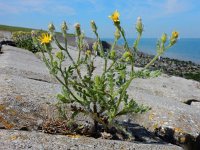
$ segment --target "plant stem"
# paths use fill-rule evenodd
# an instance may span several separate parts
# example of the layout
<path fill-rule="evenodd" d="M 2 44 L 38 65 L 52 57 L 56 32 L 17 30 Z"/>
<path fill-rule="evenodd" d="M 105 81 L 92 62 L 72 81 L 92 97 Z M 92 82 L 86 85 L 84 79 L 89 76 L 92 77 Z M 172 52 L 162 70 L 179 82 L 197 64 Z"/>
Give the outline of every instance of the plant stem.
<path fill-rule="evenodd" d="M 114 50 L 115 47 L 118 40 L 119 39 L 115 38 L 111 48 L 111 51 Z"/>
<path fill-rule="evenodd" d="M 142 71 L 146 69 L 156 61 L 160 55 L 158 54 L 145 66 L 142 70 Z"/>
<path fill-rule="evenodd" d="M 138 34 L 138 36 L 133 46 L 134 52 L 136 52 L 141 38 L 141 34 Z"/>
<path fill-rule="evenodd" d="M 81 51 L 81 40 L 79 35 L 78 38 L 78 48 L 79 52 L 78 53 L 77 64 L 79 64 Z"/>
<path fill-rule="evenodd" d="M 67 41 L 67 34 L 68 33 L 64 32 L 64 36 L 65 46 L 65 51 L 72 62 L 74 66 L 75 63 L 68 50 L 68 48 L 67 44 L 68 46 Z"/>
<path fill-rule="evenodd" d="M 105 56 L 103 48 L 102 43 L 97 32 L 94 32 L 96 36 L 98 43 L 100 47 L 100 52 L 102 55 L 103 58 L 104 54 Z"/>
<path fill-rule="evenodd" d="M 159 52 L 156 56 L 155 54 L 154 58 L 142 69 L 142 71 L 146 69 L 156 61 L 159 57 L 160 56 L 164 53 L 164 50 L 165 51 L 171 47 L 171 44 L 167 45 L 169 46 L 163 47 L 163 50 L 162 49 L 160 54 Z"/>
<path fill-rule="evenodd" d="M 106 71 L 106 72 L 105 72 L 102 74 L 105 75 L 105 73 L 107 72 L 110 71 L 110 70 L 116 62 L 117 61 L 113 61 L 112 63 Z"/>
<path fill-rule="evenodd" d="M 125 43 L 124 44 L 125 51 L 130 51 L 129 48 L 129 46 L 125 36 L 123 28 L 119 25 L 119 26 L 116 27 L 119 29 L 119 30 L 123 38 Z"/>
<path fill-rule="evenodd" d="M 104 50 L 102 44 L 102 43 L 97 32 L 95 30 L 94 34 L 95 33 L 98 43 L 100 47 L 100 54 L 103 58 L 104 56 L 104 72 L 106 72 L 107 68 L 107 56 L 105 56 Z"/>
<path fill-rule="evenodd" d="M 116 116 L 117 112 L 118 109 L 119 111 L 119 106 L 126 91 L 129 86 L 134 78 L 134 76 L 132 76 L 127 82 L 124 88 L 123 89 L 122 93 L 121 93 L 116 105 L 115 111 L 115 115 L 113 116 Z"/>

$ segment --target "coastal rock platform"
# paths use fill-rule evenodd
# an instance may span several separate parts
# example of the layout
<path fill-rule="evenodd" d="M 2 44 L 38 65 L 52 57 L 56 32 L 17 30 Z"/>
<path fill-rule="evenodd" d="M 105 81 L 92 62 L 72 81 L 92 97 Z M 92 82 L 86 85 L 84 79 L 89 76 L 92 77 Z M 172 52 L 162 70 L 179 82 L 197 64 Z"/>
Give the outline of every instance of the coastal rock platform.
<path fill-rule="evenodd" d="M 147 79 L 135 79 L 128 90 L 129 96 L 139 103 L 151 107 L 151 110 L 146 113 L 137 115 L 129 115 L 118 118 L 118 121 L 125 123 L 130 131 L 135 131 L 133 134 L 137 140 L 133 142 L 117 141 L 113 140 L 97 139 L 91 137 L 77 136 L 79 137 L 41 133 L 41 126 L 47 119 L 54 119 L 58 116 L 55 104 L 57 101 L 55 95 L 61 91 L 61 86 L 49 73 L 44 63 L 29 51 L 14 47 L 3 45 L 0 57 L 0 143 L 0 147 L 4 149 L 79 149 L 145 149 L 167 149 L 172 150 L 181 149 L 198 150 L 200 146 L 200 111 L 199 106 L 200 102 L 200 83 L 196 81 L 184 79 L 179 77 L 170 76 L 163 74 L 157 78 Z M 103 61 L 101 58 L 96 58 L 95 65 L 98 69 L 95 73 L 101 73 Z M 73 47 L 69 47 L 71 53 L 73 57 L 77 57 L 77 52 Z M 78 120 L 84 121 L 88 119 L 81 116 Z M 70 61 L 66 60 L 64 65 L 70 65 Z M 141 126 L 132 126 L 137 124 Z"/>
<path fill-rule="evenodd" d="M 0 55 L 0 90 L 1 95 L 0 99 L 1 105 L 1 118 L 0 125 L 2 129 L 9 129 L 11 131 L 3 130 L 4 134 L 14 132 L 18 134 L 24 130 L 32 131 L 33 130 L 37 131 L 43 121 L 49 117 L 55 116 L 54 114 L 56 100 L 55 96 L 60 90 L 60 86 L 49 74 L 43 62 L 35 57 L 35 55 L 25 50 L 8 46 L 3 46 L 3 54 Z M 135 98 L 137 102 L 150 106 L 153 109 L 145 114 L 134 116 L 126 116 L 120 120 L 131 120 L 131 122 L 140 124 L 157 135 L 165 140 L 167 135 L 172 137 L 173 141 L 167 141 L 176 144 L 186 146 L 198 146 L 198 139 L 200 128 L 200 118 L 199 116 L 200 112 L 196 106 L 185 104 L 185 100 L 192 99 L 199 99 L 199 82 L 184 79 L 177 77 L 171 77 L 164 75 L 160 76 L 160 77 L 152 79 L 137 79 L 134 81 L 129 89 L 130 96 Z M 96 64 L 101 68 L 102 59 L 98 58 Z M 77 52 L 75 51 L 71 51 L 73 56 L 75 57 Z M 167 129 L 174 134 L 164 133 Z M 23 134 L 27 134 L 30 132 L 23 132 Z M 36 133 L 41 136 L 44 134 Z M 53 137 L 58 135 L 50 135 Z M 172 149 L 171 145 L 168 149 Z M 179 86 L 181 82 L 182 86 Z"/>

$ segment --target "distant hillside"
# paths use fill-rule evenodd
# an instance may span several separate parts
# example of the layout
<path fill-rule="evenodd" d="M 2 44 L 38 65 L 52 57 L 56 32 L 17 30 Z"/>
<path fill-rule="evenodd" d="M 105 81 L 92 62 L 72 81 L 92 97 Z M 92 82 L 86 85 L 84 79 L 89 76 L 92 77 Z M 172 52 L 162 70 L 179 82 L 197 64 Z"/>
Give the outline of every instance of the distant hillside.
<path fill-rule="evenodd" d="M 24 31 L 29 32 L 35 29 L 21 27 L 12 26 L 4 25 L 0 25 L 0 30 L 13 32 L 16 31 Z"/>
<path fill-rule="evenodd" d="M 4 31 L 8 31 L 13 32 L 18 31 L 31 32 L 33 30 L 42 30 L 40 29 L 36 29 L 21 27 L 12 26 L 4 25 L 0 25 L 0 30 Z M 68 36 L 74 36 L 74 34 L 69 33 Z M 60 34 L 62 33 L 58 32 L 56 33 Z"/>

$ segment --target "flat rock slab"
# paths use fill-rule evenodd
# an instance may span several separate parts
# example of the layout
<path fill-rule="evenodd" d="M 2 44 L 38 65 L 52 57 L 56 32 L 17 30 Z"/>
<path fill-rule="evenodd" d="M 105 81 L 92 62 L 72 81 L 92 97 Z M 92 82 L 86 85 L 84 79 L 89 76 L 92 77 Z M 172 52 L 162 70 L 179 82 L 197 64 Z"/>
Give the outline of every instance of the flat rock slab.
<path fill-rule="evenodd" d="M 7 31 L 0 31 L 0 41 L 3 40 L 10 40 L 11 38 L 11 32 Z"/>
<path fill-rule="evenodd" d="M 1 92 L 0 99 L 0 127 L 10 129 L 25 129 L 30 130 L 37 129 L 43 122 L 45 120 L 54 116 L 54 108 L 56 110 L 54 105 L 57 101 L 55 96 L 60 90 L 60 85 L 29 79 L 18 76 L 8 75 L 4 74 L 0 74 L 0 94 Z"/>
<path fill-rule="evenodd" d="M 174 135 L 174 137 L 179 143 L 183 136 L 185 139 L 187 135 L 192 135 L 195 139 L 200 133 L 200 109 L 193 105 L 188 105 L 183 102 L 189 99 L 195 99 L 200 100 L 200 83 L 196 81 L 189 80 L 178 77 L 164 75 L 160 75 L 162 76 L 156 78 L 150 79 L 135 79 L 132 83 L 128 90 L 129 95 L 130 93 L 130 98 L 134 98 L 138 103 L 146 105 L 151 107 L 151 111 L 147 113 L 141 115 L 137 121 L 138 124 L 140 124 L 152 131 L 154 131 L 160 128 L 168 129 L 169 128 L 175 131 L 179 133 Z M 94 75 L 101 74 L 103 68 L 104 60 L 100 58 L 96 58 L 94 65 L 97 69 L 94 71 Z M 70 51 L 70 53 L 75 60 L 78 55 L 77 51 Z M 64 61 L 65 66 L 66 66 L 72 63 L 68 60 Z M 134 117 L 129 116 L 135 121 Z M 83 69 L 83 73 L 85 72 Z M 187 140 L 183 142 L 187 142 Z"/>
<path fill-rule="evenodd" d="M 60 85 L 55 82 L 49 74 L 43 62 L 35 57 L 34 54 L 24 50 L 7 46 L 3 46 L 3 54 L 0 55 L 0 94 L 1 92 L 0 99 L 1 106 L 0 110 L 1 114 L 0 118 L 1 125 L 7 128 L 14 126 L 14 129 L 20 129 L 22 125 L 34 126 L 41 122 L 45 117 L 45 109 L 49 110 L 47 103 L 51 104 L 57 101 L 54 96 L 60 91 Z M 190 98 L 199 99 L 199 82 L 184 79 L 177 77 L 161 76 L 161 77 L 150 79 L 136 79 L 131 85 L 129 89 L 130 98 L 134 98 L 137 102 L 151 107 L 152 109 L 147 113 L 136 116 L 125 116 L 125 119 L 130 119 L 137 123 L 142 125 L 152 131 L 159 130 L 159 135 L 162 129 L 171 129 L 173 134 L 171 139 L 179 142 L 177 143 L 187 143 L 191 138 L 187 139 L 188 135 L 191 135 L 194 139 L 194 143 L 200 132 L 200 110 L 192 105 L 183 104 L 183 100 Z M 95 67 L 98 68 L 93 74 L 100 74 L 102 70 L 103 62 L 102 58 L 97 58 L 95 62 Z M 28 114 L 32 117 L 34 121 L 29 124 L 30 119 L 23 116 Z M 75 58 L 78 56 L 76 51 L 71 50 L 71 55 Z M 67 60 L 63 63 L 67 66 L 71 64 L 69 60 Z M 15 114 L 23 114 L 22 116 L 18 115 L 18 120 Z M 10 119 L 10 123 L 5 121 Z M 173 140 L 169 142 L 176 143 Z"/>
<path fill-rule="evenodd" d="M 0 74 L 5 74 L 10 75 L 21 76 L 25 78 L 27 78 L 44 81 L 49 82 L 56 82 L 49 73 L 48 69 L 47 68 L 43 62 L 40 59 L 36 58 L 34 54 L 27 50 L 22 49 L 10 46 L 3 46 L 2 50 L 4 54 L 0 54 Z"/>
<path fill-rule="evenodd" d="M 144 114 L 134 116 L 130 116 L 134 121 L 143 126 L 151 131 L 156 133 L 167 140 L 172 143 L 183 144 L 187 145 L 187 147 L 191 147 L 191 145 L 196 145 L 200 148 L 200 111 L 199 107 L 200 101 L 199 103 L 200 97 L 200 83 L 196 81 L 184 79 L 179 77 L 163 75 L 157 78 L 149 79 L 135 79 L 131 85 L 128 90 L 130 97 L 134 97 L 137 102 L 151 107 L 151 110 Z M 185 103 L 191 100 L 195 100 L 190 105 Z"/>
<path fill-rule="evenodd" d="M 182 144 L 191 143 L 196 143 L 200 144 L 199 138 L 197 141 L 197 137 L 199 136 L 200 132 L 200 111 L 199 109 L 195 109 L 191 106 L 169 98 L 166 98 L 152 95 L 144 92 L 145 91 L 134 90 L 130 88 L 129 88 L 128 92 L 130 93 L 130 97 L 134 97 L 137 102 L 151 107 L 151 110 L 146 113 L 138 115 L 131 116 L 130 114 L 126 119 L 130 119 L 139 124 L 143 126 L 153 132 L 157 132 L 162 137 L 167 138 L 169 138 L 165 140 L 168 140 L 169 142 Z"/>
<path fill-rule="evenodd" d="M 162 150 L 182 150 L 182 148 L 174 145 L 166 144 L 145 144 L 129 142 L 120 141 L 108 140 L 90 138 L 86 137 L 76 136 L 51 135 L 43 133 L 33 132 L 18 131 L 6 130 L 0 130 L 0 145 L 1 149 L 7 150 L 20 149 L 41 150 L 42 149 L 55 150 L 59 149 L 60 150 L 110 150 Z"/>
<path fill-rule="evenodd" d="M 55 96 L 60 90 L 60 85 L 56 84 L 38 81 L 17 76 L 10 75 L 0 74 L 0 94 L 1 92 L 0 101 L 0 128 L 8 129 L 23 130 L 40 130 L 44 122 L 51 120 L 58 120 L 58 113 L 57 109 L 55 105 L 57 101 Z M 159 143 L 164 142 L 158 138 L 155 138 L 155 136 L 144 129 L 144 128 L 137 125 L 132 129 L 137 132 L 133 134 L 137 134 L 143 138 L 144 143 Z M 76 119 L 76 121 L 84 125 L 88 126 L 92 126 L 93 123 L 91 119 L 83 115 L 79 115 Z M 68 113 L 70 114 L 70 110 Z"/>
<path fill-rule="evenodd" d="M 166 75 L 167 76 L 161 76 L 156 78 L 150 79 L 135 79 L 132 84 L 132 88 L 140 89 L 146 93 L 157 96 L 162 97 L 170 98 L 174 100 L 182 102 L 186 102 L 193 99 L 195 100 L 199 100 L 200 103 L 200 82 L 189 80 L 183 78 L 172 76 L 171 77 Z"/>

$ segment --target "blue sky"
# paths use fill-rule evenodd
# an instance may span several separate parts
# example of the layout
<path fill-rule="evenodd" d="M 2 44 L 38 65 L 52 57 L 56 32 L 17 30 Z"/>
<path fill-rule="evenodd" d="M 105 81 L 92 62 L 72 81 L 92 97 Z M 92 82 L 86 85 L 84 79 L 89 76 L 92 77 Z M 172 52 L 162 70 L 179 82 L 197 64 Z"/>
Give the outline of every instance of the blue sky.
<path fill-rule="evenodd" d="M 73 33 L 73 24 L 79 22 L 81 25 L 82 29 L 87 36 L 94 37 L 90 28 L 90 20 L 95 20 L 98 27 L 99 33 L 101 37 L 113 37 L 114 28 L 112 22 L 108 17 L 113 11 L 117 10 L 120 12 L 120 16 L 121 24 L 124 28 L 126 32 L 127 37 L 135 37 L 136 35 L 135 28 L 134 28 L 137 17 L 141 16 L 143 21 L 145 30 L 143 36 L 144 37 L 160 37 L 163 32 L 170 34 L 174 29 L 180 32 L 180 37 L 189 37 L 200 38 L 200 0 L 5 0 L 0 0 L 0 24 L 20 26 L 36 28 L 41 29 L 47 29 L 48 23 L 53 22 L 59 31 L 61 23 L 65 20 L 68 24 L 70 29 L 69 32 Z"/>

